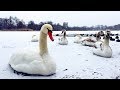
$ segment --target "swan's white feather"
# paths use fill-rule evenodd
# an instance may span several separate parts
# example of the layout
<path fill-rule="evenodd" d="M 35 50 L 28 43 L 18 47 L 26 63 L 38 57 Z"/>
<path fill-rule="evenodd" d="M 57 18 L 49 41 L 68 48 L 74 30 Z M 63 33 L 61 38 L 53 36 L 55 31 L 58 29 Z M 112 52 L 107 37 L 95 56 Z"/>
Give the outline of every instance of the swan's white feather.
<path fill-rule="evenodd" d="M 67 39 L 62 37 L 62 38 L 59 39 L 59 44 L 62 45 L 67 45 L 68 44 L 68 40 Z"/>
<path fill-rule="evenodd" d="M 53 63 L 53 60 L 50 55 L 44 55 L 42 58 L 39 54 L 39 50 L 38 52 L 39 49 L 35 48 L 23 48 L 25 49 L 18 50 L 11 55 L 13 56 L 11 56 L 9 64 L 10 64 L 12 68 L 13 68 L 17 71 L 26 73 L 31 74 L 36 74 L 47 75 L 55 73 L 56 69 L 56 65 L 54 61 Z"/>

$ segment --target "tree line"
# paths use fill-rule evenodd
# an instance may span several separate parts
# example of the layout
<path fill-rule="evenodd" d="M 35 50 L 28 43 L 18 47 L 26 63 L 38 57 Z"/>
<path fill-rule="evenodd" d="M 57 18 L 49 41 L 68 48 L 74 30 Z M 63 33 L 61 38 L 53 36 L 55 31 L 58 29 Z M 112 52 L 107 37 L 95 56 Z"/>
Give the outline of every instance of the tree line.
<path fill-rule="evenodd" d="M 7 18 L 0 18 L 0 30 L 4 31 L 5 30 L 11 30 L 26 29 L 31 29 L 35 31 L 39 31 L 42 25 L 46 23 L 51 24 L 53 27 L 55 31 L 59 31 L 63 29 L 74 31 L 78 31 L 78 30 L 82 31 L 93 30 L 104 30 L 108 29 L 113 30 L 120 30 L 120 24 L 111 26 L 103 25 L 98 25 L 89 27 L 85 26 L 80 26 L 82 27 L 77 26 L 73 26 L 73 27 L 68 26 L 68 23 L 66 22 L 62 23 L 64 24 L 62 25 L 58 23 L 57 24 L 52 22 L 53 21 L 41 22 L 38 24 L 37 24 L 33 21 L 29 21 L 28 24 L 24 24 L 26 23 L 24 21 L 19 19 L 16 17 L 9 16 L 11 17 Z"/>

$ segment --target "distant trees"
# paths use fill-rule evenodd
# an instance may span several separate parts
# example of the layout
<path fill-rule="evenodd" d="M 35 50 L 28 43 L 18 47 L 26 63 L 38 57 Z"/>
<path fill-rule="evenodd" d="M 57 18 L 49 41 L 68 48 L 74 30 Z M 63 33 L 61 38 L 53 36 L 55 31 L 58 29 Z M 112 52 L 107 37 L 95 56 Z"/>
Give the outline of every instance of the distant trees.
<path fill-rule="evenodd" d="M 78 27 L 80 26 L 74 26 L 72 27 L 68 26 L 68 22 L 63 22 L 63 25 L 62 25 L 58 23 L 53 23 L 52 21 L 42 22 L 41 22 L 37 24 L 33 21 L 29 21 L 28 24 L 24 24 L 26 23 L 22 20 L 21 20 L 16 17 L 9 16 L 11 17 L 7 18 L 0 18 L 0 30 L 12 30 L 12 29 L 16 30 L 21 29 L 26 29 L 24 30 L 30 29 L 34 30 L 39 31 L 43 24 L 47 23 L 52 25 L 54 30 L 55 31 L 59 31 L 63 29 L 69 30 L 73 31 L 71 30 L 76 31 L 74 30 L 78 31 L 79 30 L 83 31 L 90 30 L 104 30 L 108 29 L 115 30 L 120 30 L 120 24 L 112 26 L 100 25 L 93 26 L 89 27 L 85 26 Z"/>
<path fill-rule="evenodd" d="M 4 29 L 3 28 L 3 20 L 4 19 L 0 18 L 0 30 Z"/>
<path fill-rule="evenodd" d="M 16 17 L 9 16 L 11 17 L 7 18 L 0 18 L 0 30 L 5 29 L 16 29 L 25 28 L 26 26 L 24 21 L 22 19 L 21 21 Z"/>
<path fill-rule="evenodd" d="M 115 25 L 111 28 L 114 28 L 116 30 L 120 30 L 120 24 L 116 25 Z"/>
<path fill-rule="evenodd" d="M 62 27 L 58 22 L 58 24 L 54 24 L 53 27 L 55 31 L 59 31 L 63 29 L 63 25 Z"/>
<path fill-rule="evenodd" d="M 24 28 L 26 28 L 25 22 L 23 21 L 19 21 L 17 24 L 17 29 Z"/>
<path fill-rule="evenodd" d="M 28 25 L 27 27 L 34 30 L 35 29 L 35 25 L 34 21 L 30 21 L 29 20 Z"/>

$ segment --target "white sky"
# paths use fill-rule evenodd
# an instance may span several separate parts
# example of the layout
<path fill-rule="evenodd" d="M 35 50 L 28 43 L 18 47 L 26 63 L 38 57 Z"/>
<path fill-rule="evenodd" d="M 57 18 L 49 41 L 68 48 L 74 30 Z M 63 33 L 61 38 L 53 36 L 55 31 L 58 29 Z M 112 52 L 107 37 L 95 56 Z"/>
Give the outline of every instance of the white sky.
<path fill-rule="evenodd" d="M 62 26 L 63 22 L 68 22 L 68 25 L 71 26 L 87 26 L 104 25 L 113 25 L 120 24 L 120 11 L 0 11 L 0 18 L 8 18 L 10 16 L 16 17 L 15 16 L 21 20 L 22 19 L 24 20 L 27 25 L 28 21 L 32 20 L 36 23 L 39 24 L 37 23 L 48 21 L 52 21 L 54 23 L 60 23 Z"/>

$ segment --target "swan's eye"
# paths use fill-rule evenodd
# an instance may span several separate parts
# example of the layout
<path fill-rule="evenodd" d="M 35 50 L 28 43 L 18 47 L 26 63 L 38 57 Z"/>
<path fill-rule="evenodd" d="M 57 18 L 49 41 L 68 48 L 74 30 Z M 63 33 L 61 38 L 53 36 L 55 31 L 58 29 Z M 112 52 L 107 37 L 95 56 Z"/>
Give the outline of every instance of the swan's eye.
<path fill-rule="evenodd" d="M 49 30 L 47 27 L 49 33 L 50 31 L 52 34 L 52 30 Z"/>

